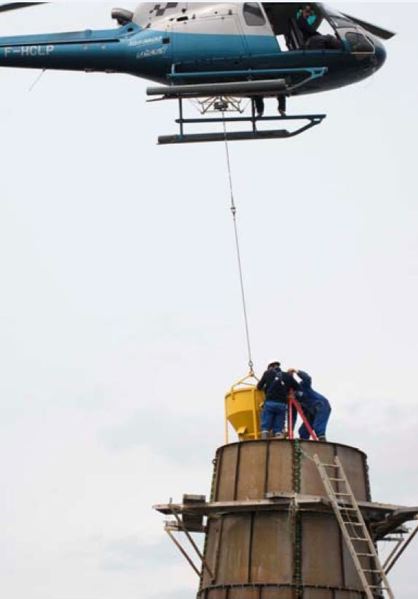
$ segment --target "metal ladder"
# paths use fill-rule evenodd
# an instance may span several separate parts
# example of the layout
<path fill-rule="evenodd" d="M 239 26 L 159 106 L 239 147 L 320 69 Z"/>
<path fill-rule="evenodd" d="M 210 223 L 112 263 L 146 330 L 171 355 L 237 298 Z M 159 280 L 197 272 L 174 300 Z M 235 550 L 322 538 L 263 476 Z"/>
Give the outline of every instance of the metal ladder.
<path fill-rule="evenodd" d="M 322 463 L 315 453 L 314 460 L 348 548 L 353 560 L 355 567 L 364 589 L 367 599 L 395 599 L 378 556 L 376 548 L 373 542 L 346 475 L 339 458 L 335 457 L 333 464 Z M 362 566 L 365 558 L 370 564 L 366 567 Z"/>

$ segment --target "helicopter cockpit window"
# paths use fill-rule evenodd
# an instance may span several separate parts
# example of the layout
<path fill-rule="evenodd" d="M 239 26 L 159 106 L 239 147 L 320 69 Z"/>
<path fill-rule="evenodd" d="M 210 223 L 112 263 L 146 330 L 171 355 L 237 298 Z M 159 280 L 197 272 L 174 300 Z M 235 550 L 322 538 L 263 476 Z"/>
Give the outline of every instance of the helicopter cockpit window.
<path fill-rule="evenodd" d="M 349 42 L 350 46 L 352 52 L 357 53 L 366 53 L 370 54 L 375 52 L 375 49 L 373 45 L 363 34 L 355 32 L 347 32 L 345 38 Z"/>
<path fill-rule="evenodd" d="M 248 26 L 262 26 L 266 24 L 265 18 L 258 4 L 259 3 L 245 3 L 243 8 L 244 16 L 245 21 Z"/>
<path fill-rule="evenodd" d="M 347 27 L 352 28 L 353 24 L 352 20 L 340 13 L 330 6 L 327 5 L 322 7 L 323 10 L 326 16 L 332 23 L 336 28 L 345 28 Z"/>
<path fill-rule="evenodd" d="M 272 28 L 281 48 L 286 48 L 291 51 L 299 51 L 337 50 L 341 49 L 341 44 L 331 23 L 320 4 L 316 3 L 294 3 L 271 2 L 262 3 Z"/>

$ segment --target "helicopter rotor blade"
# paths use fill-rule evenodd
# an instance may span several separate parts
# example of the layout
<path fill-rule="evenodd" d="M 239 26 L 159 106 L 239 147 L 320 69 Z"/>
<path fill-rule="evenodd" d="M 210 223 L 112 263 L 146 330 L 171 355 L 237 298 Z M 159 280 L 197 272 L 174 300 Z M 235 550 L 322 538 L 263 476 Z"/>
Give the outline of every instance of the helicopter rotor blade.
<path fill-rule="evenodd" d="M 0 4 L 0 13 L 3 12 L 7 12 L 33 6 L 47 4 L 44 2 L 16 2 L 12 3 Z"/>
<path fill-rule="evenodd" d="M 357 18 L 350 15 L 344 14 L 344 16 L 359 25 L 364 29 L 374 35 L 384 40 L 389 40 L 397 34 L 381 27 L 362 20 Z"/>

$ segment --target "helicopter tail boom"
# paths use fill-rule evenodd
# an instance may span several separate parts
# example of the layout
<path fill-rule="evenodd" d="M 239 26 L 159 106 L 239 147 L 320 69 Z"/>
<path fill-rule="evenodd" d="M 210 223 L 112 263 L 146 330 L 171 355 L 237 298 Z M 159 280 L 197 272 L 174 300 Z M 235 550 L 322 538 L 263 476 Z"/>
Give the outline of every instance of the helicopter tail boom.
<path fill-rule="evenodd" d="M 126 45 L 121 43 L 124 27 L 112 30 L 77 32 L 4 38 L 0 38 L 0 67 L 13 67 L 43 69 L 52 69 L 86 71 L 120 71 L 123 67 L 126 54 Z"/>

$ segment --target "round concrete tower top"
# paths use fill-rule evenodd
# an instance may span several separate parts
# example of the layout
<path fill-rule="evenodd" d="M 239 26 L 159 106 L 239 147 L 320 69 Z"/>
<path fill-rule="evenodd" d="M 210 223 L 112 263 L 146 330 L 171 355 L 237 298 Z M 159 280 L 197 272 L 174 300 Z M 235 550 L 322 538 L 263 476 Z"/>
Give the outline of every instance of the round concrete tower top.
<path fill-rule="evenodd" d="M 322 462 L 330 463 L 338 456 L 344 468 L 356 499 L 360 501 L 371 501 L 367 461 L 366 455 L 358 449 L 340 444 L 269 439 L 229 444 L 218 449 L 216 456 L 217 463 L 215 481 L 212 500 L 221 502 L 226 501 L 238 501 L 261 500 L 272 494 L 281 494 L 298 493 L 304 495 L 325 496 L 325 490 L 312 457 L 317 454 Z"/>

